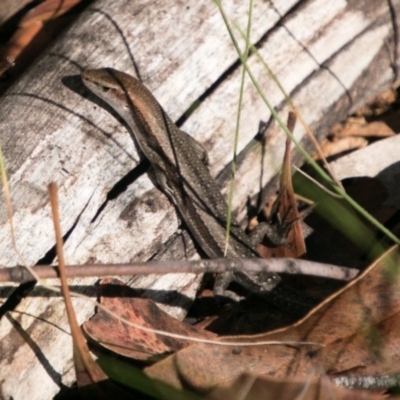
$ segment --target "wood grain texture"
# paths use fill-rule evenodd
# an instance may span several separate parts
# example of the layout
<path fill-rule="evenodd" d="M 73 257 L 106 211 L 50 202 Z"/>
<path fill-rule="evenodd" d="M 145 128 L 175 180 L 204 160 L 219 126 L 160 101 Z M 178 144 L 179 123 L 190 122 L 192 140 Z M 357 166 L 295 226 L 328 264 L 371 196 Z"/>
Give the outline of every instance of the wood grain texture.
<path fill-rule="evenodd" d="M 166 257 L 183 255 L 182 249 L 172 239 L 179 224 L 174 208 L 153 185 L 124 126 L 92 96 L 84 90 L 78 75 L 85 68 L 111 67 L 139 75 L 175 121 L 203 95 L 204 100 L 182 127 L 202 143 L 209 152 L 212 173 L 224 189 L 233 143 L 240 77 L 237 58 L 219 14 L 212 2 L 96 1 L 0 100 L 0 137 L 12 191 L 17 246 L 27 262 L 34 265 L 55 245 L 47 193 L 47 184 L 53 180 L 59 184 L 63 233 L 70 232 L 65 248 L 67 263 L 104 262 L 128 262 L 134 259 L 144 260 L 162 253 Z M 387 2 L 330 0 L 255 2 L 251 39 L 278 77 L 308 122 L 319 136 L 326 133 L 331 125 L 391 83 L 397 75 L 396 43 L 393 33 L 394 14 L 390 13 Z M 71 342 L 61 299 L 37 288 L 14 312 L 0 321 L 0 397 L 49 399 L 58 391 L 62 383 L 69 384 L 73 381 Z M 268 111 L 247 78 L 239 147 L 241 153 L 234 203 L 240 217 L 244 217 L 246 197 L 252 197 L 279 172 L 284 149 L 284 135 L 271 119 Z M 135 285 L 153 292 L 185 289 L 182 297 L 195 295 L 198 279 L 187 275 L 176 276 L 135 278 Z M 283 97 L 270 80 L 260 62 L 253 55 L 248 62 L 268 98 L 286 120 L 287 109 L 283 104 Z M 0 209 L 0 264 L 12 266 L 19 262 L 12 248 L 5 209 L 3 204 Z M 244 2 L 237 0 L 224 1 L 227 14 L 245 30 L 247 14 Z M 261 120 L 268 124 L 265 150 L 254 140 Z M 80 322 L 93 313 L 93 305 L 75 300 Z M 131 182 L 124 192 L 114 199 L 111 191 L 124 177 Z M 78 291 L 93 292 L 89 285 L 95 280 L 73 280 L 72 284 Z M 299 124 L 295 131 L 296 138 L 303 139 L 304 133 Z M 5 284 L 0 293 L 4 298 L 11 290 Z M 397 14 L 400 10 L 400 0 L 391 2 Z M 173 244 L 169 250 L 163 246 L 166 242 Z M 183 312 L 175 309 L 175 316 Z"/>
<path fill-rule="evenodd" d="M 3 0 L 1 5 L 0 12 L 0 24 L 2 24 L 14 15 L 30 2 L 30 0 Z"/>

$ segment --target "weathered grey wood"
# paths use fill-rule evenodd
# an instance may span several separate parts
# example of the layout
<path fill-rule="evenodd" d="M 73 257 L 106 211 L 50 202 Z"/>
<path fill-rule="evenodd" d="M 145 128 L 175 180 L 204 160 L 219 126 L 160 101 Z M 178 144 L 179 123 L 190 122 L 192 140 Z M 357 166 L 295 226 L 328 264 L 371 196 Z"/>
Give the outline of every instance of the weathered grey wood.
<path fill-rule="evenodd" d="M 11 186 L 18 248 L 28 263 L 35 264 L 55 243 L 49 211 L 46 185 L 53 180 L 59 184 L 63 233 L 73 229 L 66 244 L 66 258 L 70 263 L 101 262 L 128 262 L 133 259 L 146 259 L 159 253 L 178 227 L 179 221 L 174 210 L 163 195 L 155 189 L 146 173 L 139 174 L 125 192 L 102 207 L 109 192 L 119 180 L 138 165 L 139 157 L 127 131 L 114 116 L 96 104 L 96 100 L 84 91 L 76 75 L 83 69 L 109 66 L 135 74 L 132 59 L 143 80 L 174 120 L 220 78 L 224 78 L 182 127 L 204 144 L 209 152 L 212 172 L 215 177 L 230 161 L 240 78 L 240 68 L 233 68 L 224 76 L 237 59 L 221 18 L 212 2 L 117 1 L 98 1 L 52 46 L 4 97 L 0 104 L 0 136 Z M 269 2 L 257 1 L 253 13 L 252 43 L 259 43 L 260 51 L 293 99 L 307 121 L 319 135 L 327 132 L 330 126 L 393 80 L 397 65 L 392 70 L 394 47 L 391 15 L 386 2 L 330 0 L 282 1 Z M 37 290 L 0 323 L 0 397 L 50 399 L 59 389 L 61 381 L 69 385 L 73 380 L 70 339 L 63 306 L 59 298 Z M 282 157 L 284 136 L 271 121 L 264 157 L 258 144 L 249 144 L 256 134 L 261 120 L 269 122 L 271 116 L 247 79 L 242 116 L 242 130 L 238 148 L 246 154 L 239 167 L 234 206 L 244 216 L 244 200 L 259 190 L 262 169 L 262 187 L 277 174 Z M 137 286 L 166 290 L 186 286 L 185 296 L 193 296 L 197 281 L 191 276 L 135 279 Z M 280 109 L 284 119 L 287 112 L 280 94 L 254 55 L 248 62 L 271 102 Z M 20 262 L 12 248 L 5 210 L 3 205 L 0 210 L 0 264 L 14 265 Z M 247 8 L 241 0 L 225 1 L 226 12 L 245 30 Z M 80 322 L 92 313 L 93 305 L 75 300 Z M 84 287 L 93 280 L 76 280 L 71 284 Z M 303 130 L 297 125 L 296 137 L 303 138 Z M 397 0 L 392 2 L 398 13 L 400 6 Z M 129 53 L 123 42 L 129 43 Z"/>
<path fill-rule="evenodd" d="M 24 7 L 25 5 L 29 3 L 29 0 L 4 0 L 1 2 L 0 13 L 0 24 L 2 24 L 6 21 L 12 16 Z"/>
<path fill-rule="evenodd" d="M 397 135 L 380 140 L 364 148 L 340 158 L 331 164 L 332 168 L 338 179 L 343 179 L 351 177 L 376 177 L 384 186 L 387 192 L 387 197 L 384 202 L 385 205 L 396 209 L 400 203 L 400 189 L 398 183 L 398 178 L 400 174 L 400 156 L 399 152 L 400 144 L 400 135 Z"/>

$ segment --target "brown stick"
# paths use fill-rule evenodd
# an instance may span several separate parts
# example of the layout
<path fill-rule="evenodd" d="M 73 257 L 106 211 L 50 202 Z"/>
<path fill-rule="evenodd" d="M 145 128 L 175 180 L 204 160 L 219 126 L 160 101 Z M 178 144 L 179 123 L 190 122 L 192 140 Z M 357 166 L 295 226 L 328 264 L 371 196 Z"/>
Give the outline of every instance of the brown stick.
<path fill-rule="evenodd" d="M 301 274 L 315 276 L 319 276 L 345 281 L 353 279 L 359 272 L 357 269 L 313 262 L 305 260 L 288 258 L 266 259 L 240 259 L 235 260 L 229 259 L 196 260 L 194 261 L 181 260 L 143 262 L 128 264 L 96 264 L 74 265 L 66 266 L 66 273 L 67 277 L 88 277 L 121 276 L 175 273 L 197 273 L 212 272 L 212 273 L 232 271 L 261 272 L 259 271 L 295 274 Z M 15 267 L 0 268 L 0 282 L 24 282 L 33 280 L 31 274 L 22 266 Z M 34 270 L 41 279 L 54 278 L 58 277 L 57 270 L 57 266 L 43 265 L 34 266 Z"/>

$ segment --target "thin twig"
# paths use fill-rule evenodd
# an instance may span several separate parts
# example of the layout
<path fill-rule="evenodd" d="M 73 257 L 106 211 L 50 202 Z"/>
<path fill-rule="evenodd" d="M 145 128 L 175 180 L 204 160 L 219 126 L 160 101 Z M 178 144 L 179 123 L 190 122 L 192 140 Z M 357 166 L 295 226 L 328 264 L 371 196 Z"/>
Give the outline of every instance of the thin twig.
<path fill-rule="evenodd" d="M 123 276 L 176 273 L 220 273 L 228 271 L 265 272 L 270 272 L 316 276 L 347 281 L 352 279 L 359 273 L 357 269 L 290 258 L 279 258 L 263 259 L 259 258 L 241 259 L 230 259 L 223 258 L 208 260 L 182 260 L 160 261 L 141 262 L 129 264 L 97 264 L 71 265 L 66 267 L 66 273 L 68 277 L 86 277 Z M 33 279 L 32 275 L 22 266 L 0 268 L 0 282 L 25 282 Z M 57 266 L 40 265 L 34 267 L 35 274 L 39 279 L 57 278 Z"/>

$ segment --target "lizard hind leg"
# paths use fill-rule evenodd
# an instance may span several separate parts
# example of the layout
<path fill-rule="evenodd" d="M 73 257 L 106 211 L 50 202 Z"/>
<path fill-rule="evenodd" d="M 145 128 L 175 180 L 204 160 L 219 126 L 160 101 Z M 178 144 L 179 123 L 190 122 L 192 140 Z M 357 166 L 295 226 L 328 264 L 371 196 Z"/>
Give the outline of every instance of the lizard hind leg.
<path fill-rule="evenodd" d="M 233 273 L 231 272 L 223 272 L 225 273 L 218 274 L 216 275 L 214 287 L 214 295 L 218 297 L 225 297 L 230 299 L 236 302 L 240 302 L 243 298 L 243 297 L 230 290 L 227 289 L 229 285 L 234 279 Z"/>
<path fill-rule="evenodd" d="M 263 296 L 265 293 L 269 292 L 275 288 L 281 280 L 279 276 L 273 273 L 264 272 L 254 273 L 232 272 L 226 272 L 216 276 L 214 287 L 214 294 L 217 296 L 226 297 L 238 302 L 244 299 L 243 297 L 230 290 L 227 289 L 230 283 L 234 281 L 236 282 L 251 293 Z"/>

